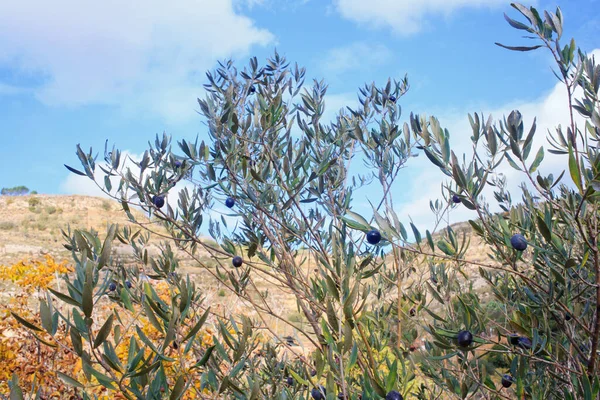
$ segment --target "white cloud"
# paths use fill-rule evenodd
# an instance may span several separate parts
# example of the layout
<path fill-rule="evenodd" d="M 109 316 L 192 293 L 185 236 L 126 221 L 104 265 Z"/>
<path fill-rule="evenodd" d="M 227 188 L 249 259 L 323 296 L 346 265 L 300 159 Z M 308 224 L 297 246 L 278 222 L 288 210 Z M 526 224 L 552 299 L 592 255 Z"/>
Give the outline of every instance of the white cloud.
<path fill-rule="evenodd" d="M 234 0 L 235 5 L 240 8 L 246 7 L 250 9 L 255 8 L 253 7 L 258 6 L 272 10 L 293 10 L 306 4 L 311 0 Z"/>
<path fill-rule="evenodd" d="M 87 177 L 77 175 L 73 174 L 69 174 L 65 180 L 61 183 L 60 188 L 61 192 L 71 195 L 72 194 L 105 198 L 109 198 L 96 184 L 96 183 Z"/>
<path fill-rule="evenodd" d="M 75 174 L 69 172 L 66 179 L 60 184 L 60 189 L 63 193 L 70 194 L 74 194 L 98 197 L 111 198 L 98 187 L 104 187 L 104 173 L 97 167 L 95 174 L 95 182 L 88 177 Z M 132 162 L 132 160 L 138 162 L 142 159 L 142 155 L 134 154 L 124 150 L 121 154 L 121 161 L 126 166 L 132 168 L 132 172 L 135 172 L 135 166 Z M 119 178 L 115 176 L 110 178 L 113 191 L 119 186 Z M 69 165 L 78 170 L 83 171 L 83 168 L 79 164 Z M 103 166 L 104 166 L 104 160 L 97 162 Z"/>
<path fill-rule="evenodd" d="M 41 84 L 34 89 L 38 100 L 50 105 L 76 106 L 86 104 L 105 104 L 119 106 L 130 112 L 152 112 L 173 121 L 183 121 L 193 116 L 196 97 L 201 96 L 206 70 L 212 67 L 216 60 L 232 56 L 242 60 L 253 45 L 266 45 L 275 41 L 272 33 L 258 27 L 248 18 L 238 13 L 230 0 L 184 0 L 174 3 L 167 3 L 156 0 L 85 2 L 73 0 L 60 0 L 49 2 L 38 0 L 0 1 L 0 66 L 16 69 L 25 76 L 43 77 Z"/>
<path fill-rule="evenodd" d="M 97 167 L 94 182 L 86 176 L 77 175 L 71 172 L 59 187 L 63 193 L 106 198 L 112 198 L 99 188 L 104 186 L 104 174 L 102 170 Z M 181 191 L 187 189 L 192 194 L 195 187 L 190 181 L 182 180 L 177 183 L 165 196 L 165 200 L 173 209 L 177 209 L 179 196 Z M 135 154 L 124 150 L 121 154 L 121 166 L 120 171 L 124 173 L 129 167 L 134 177 L 138 176 L 139 169 L 134 163 L 142 160 L 143 154 Z M 120 176 L 114 176 L 109 179 L 113 188 L 111 194 L 116 196 L 116 190 L 120 182 Z M 150 170 L 146 170 L 143 175 L 143 180 L 150 174 Z M 76 169 L 83 170 L 79 165 L 71 165 Z M 134 194 L 133 190 L 128 192 L 129 197 Z M 104 160 L 99 163 L 104 167 Z M 225 209 L 220 210 L 220 212 L 226 213 Z M 135 199 L 134 203 L 138 202 Z"/>
<path fill-rule="evenodd" d="M 356 108 L 359 104 L 357 93 L 347 92 L 342 93 L 332 94 L 326 94 L 324 98 L 325 108 L 321 121 L 325 124 L 335 121 L 336 116 L 338 115 L 340 110 L 344 109 L 346 113 L 348 113 L 347 106 L 352 108 Z"/>
<path fill-rule="evenodd" d="M 399 34 L 410 34 L 420 31 L 427 22 L 427 16 L 434 14 L 448 15 L 461 9 L 476 7 L 492 7 L 506 4 L 505 0 L 421 0 L 417 1 L 411 0 L 373 0 L 369 1 L 359 0 L 334 0 L 334 4 L 338 12 L 345 18 L 360 23 L 375 27 L 386 27 Z"/>
<path fill-rule="evenodd" d="M 243 7 L 245 6 L 251 9 L 256 6 L 264 6 L 266 1 L 267 0 L 235 0 L 235 5 L 239 7 Z"/>
<path fill-rule="evenodd" d="M 392 54 L 389 48 L 382 44 L 372 43 L 368 43 L 363 41 L 359 41 L 330 50 L 325 56 L 322 62 L 322 67 L 326 73 L 340 74 L 348 71 L 370 69 L 379 67 L 390 59 Z"/>

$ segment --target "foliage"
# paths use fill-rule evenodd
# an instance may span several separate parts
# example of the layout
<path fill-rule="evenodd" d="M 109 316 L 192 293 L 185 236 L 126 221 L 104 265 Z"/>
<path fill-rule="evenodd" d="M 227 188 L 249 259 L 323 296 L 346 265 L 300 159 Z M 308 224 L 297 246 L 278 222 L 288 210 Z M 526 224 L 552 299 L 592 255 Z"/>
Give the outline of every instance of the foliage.
<path fill-rule="evenodd" d="M 515 379 L 514 390 L 517 396 L 536 399 L 556 397 L 593 399 L 600 393 L 598 350 L 600 331 L 600 255 L 598 247 L 598 183 L 600 160 L 597 145 L 600 129 L 598 90 L 600 85 L 600 66 L 576 47 L 575 40 L 563 47 L 561 42 L 563 18 L 559 8 L 556 13 L 544 12 L 543 19 L 536 9 L 512 4 L 527 20 L 522 23 L 505 16 L 511 26 L 527 32 L 540 43 L 533 46 L 500 46 L 517 51 L 529 51 L 544 47 L 552 53 L 558 68 L 556 75 L 565 87 L 570 107 L 566 130 L 560 126 L 549 137 L 549 152 L 561 156 L 573 182 L 564 184 L 564 172 L 558 177 L 536 174 L 544 159 L 544 148 L 532 149 L 536 130 L 535 120 L 526 130 L 521 113 L 515 110 L 505 119 L 496 122 L 477 115 L 471 116 L 473 153 L 458 158 L 449 146 L 449 136 L 434 118 L 421 117 L 413 121 L 412 129 L 426 143 L 423 148 L 432 162 L 453 180 L 448 189 L 460 197 L 462 205 L 477 212 L 479 219 L 468 222 L 488 246 L 492 263 L 478 265 L 480 274 L 504 309 L 505 320 L 491 317 L 468 289 L 449 282 L 426 287 L 434 295 L 429 307 L 441 308 L 439 315 L 426 329 L 433 336 L 426 346 L 431 363 L 422 368 L 439 386 L 460 397 L 476 394 L 510 398 L 510 394 L 497 384 L 499 374 L 508 373 Z M 459 249 L 464 245 L 449 232 L 447 237 L 435 244 L 430 241 L 426 252 L 443 251 L 443 255 L 429 256 L 429 262 L 442 257 L 446 266 L 462 272 L 467 265 Z M 513 206 L 514 195 L 506 191 L 506 182 L 497 172 L 504 163 L 521 173 L 528 185 L 522 185 L 522 203 Z M 477 335 L 492 325 L 496 337 L 488 339 L 481 337 L 467 351 L 456 348 L 453 342 L 457 330 L 467 328 Z M 492 185 L 495 203 L 508 214 L 495 214 L 480 194 L 486 185 Z M 502 354 L 511 367 L 501 372 L 490 366 L 487 359 Z M 527 243 L 519 244 L 514 234 L 523 234 Z M 509 340 L 512 333 L 520 336 L 516 346 Z M 583 118 L 583 124 L 576 124 L 575 112 Z M 461 304 L 449 304 L 447 298 L 457 298 Z M 525 244 L 526 251 L 514 250 Z"/>
<path fill-rule="evenodd" d="M 0 354 L 2 354 L 2 363 L 0 363 L 0 396 L 8 393 L 8 383 L 13 375 L 17 376 L 23 388 L 44 387 L 44 393 L 50 396 L 57 396 L 62 394 L 73 393 L 73 389 L 65 385 L 56 375 L 56 370 L 68 371 L 73 374 L 77 367 L 78 359 L 75 354 L 46 346 L 41 346 L 35 335 L 39 334 L 23 330 L 20 323 L 12 316 L 11 312 L 39 324 L 39 313 L 31 312 L 32 295 L 51 286 L 56 276 L 72 271 L 65 261 L 58 263 L 49 255 L 41 259 L 23 260 L 11 265 L 0 265 L 0 282 L 12 283 L 17 289 L 5 294 L 10 294 L 8 303 L 0 305 Z M 66 339 L 63 333 L 57 334 L 62 340 Z"/>
<path fill-rule="evenodd" d="M 57 211 L 62 212 L 62 210 L 58 209 L 54 206 L 48 206 L 44 209 L 47 214 L 51 215 L 57 212 Z"/>
<path fill-rule="evenodd" d="M 35 208 L 37 206 L 41 204 L 41 200 L 39 198 L 31 196 L 28 200 L 29 208 L 31 210 Z"/>
<path fill-rule="evenodd" d="M 68 265 L 67 260 L 57 263 L 52 256 L 46 255 L 43 260 L 38 259 L 26 260 L 22 260 L 9 266 L 4 265 L 0 265 L 0 280 L 9 281 L 25 289 L 29 292 L 36 290 L 48 288 L 56 276 L 73 271 Z"/>
<path fill-rule="evenodd" d="M 11 230 L 15 228 L 16 226 L 13 222 L 7 221 L 1 221 L 0 224 L 0 230 Z"/>
<path fill-rule="evenodd" d="M 22 186 L 17 186 L 10 188 L 2 188 L 0 191 L 0 195 L 13 196 L 18 196 L 25 195 L 29 193 L 29 189 L 25 186 L 20 185 Z"/>
<path fill-rule="evenodd" d="M 200 111 L 208 125 L 209 142 L 180 140 L 174 152 L 169 136 L 157 137 L 139 161 L 125 159 L 119 149 L 105 147 L 104 162 L 76 147 L 82 170 L 67 166 L 71 172 L 93 179 L 106 194 L 118 200 L 131 221 L 140 225 L 140 230 L 111 226 L 102 241 L 97 235 L 79 230 L 63 232 L 74 261 L 74 273 L 65 277 L 66 291 L 52 290 L 40 307 L 40 323 L 21 321 L 34 331 L 47 332 L 49 345 L 67 346 L 56 336 L 58 321 L 68 329 L 72 349 L 81 359 L 83 375 L 62 377 L 91 396 L 96 383 L 129 399 L 180 398 L 185 395 L 245 399 L 306 398 L 311 389 L 324 385 L 328 398 L 376 399 L 395 389 L 408 398 L 596 398 L 600 390 L 598 348 L 600 333 L 600 251 L 598 247 L 600 160 L 597 145 L 600 129 L 600 68 L 572 42 L 561 46 L 563 19 L 560 9 L 540 15 L 535 8 L 513 5 L 526 19 L 525 24 L 505 16 L 510 25 L 539 40 L 535 46 L 502 46 L 520 52 L 546 47 L 554 57 L 569 98 L 570 121 L 550 135 L 548 151 L 563 157 L 573 184 L 562 183 L 565 176 L 539 175 L 545 152 L 531 147 L 536 133 L 535 121 L 526 133 L 522 115 L 517 110 L 499 121 L 471 114 L 473 153 L 458 157 L 451 148 L 450 135 L 435 117 L 412 115 L 402 123 L 399 102 L 408 89 L 407 79 L 360 88 L 360 108 L 341 110 L 333 122 L 322 121 L 326 84 L 317 82 L 305 89 L 305 70 L 289 63 L 276 52 L 262 67 L 255 58 L 241 71 L 229 60 L 207 75 L 207 97 L 199 100 Z M 443 188 L 447 200 L 430 203 L 438 222 L 434 230 L 422 232 L 412 223 L 404 225 L 395 213 L 391 195 L 406 162 L 420 151 L 451 181 Z M 189 257 L 255 313 L 251 315 L 217 315 L 203 304 L 203 294 L 192 280 L 178 273 L 177 251 Z M 436 228 L 455 206 L 475 210 L 479 218 L 468 222 L 489 248 L 490 261 L 486 263 L 465 260 L 470 242 L 450 227 Z M 255 283 L 260 278 L 293 297 L 306 325 L 281 317 Z M 140 207 L 169 233 L 158 257 L 148 255 L 148 232 L 166 236 L 158 227 L 135 219 L 130 207 Z M 506 164 L 520 172 L 527 183 L 521 186 L 522 203 L 515 205 L 499 168 Z M 353 206 L 357 193 L 364 188 L 381 200 L 372 203 L 372 218 L 362 217 Z M 474 267 L 487 283 L 496 303 L 483 303 L 468 274 Z M 290 327 L 310 352 L 308 356 L 297 350 L 293 338 L 281 337 L 267 321 L 268 317 Z M 124 266 L 111 250 L 115 240 L 134 249 L 136 264 Z M 199 337 L 209 318 L 216 327 L 209 343 Z M 98 313 L 98 307 L 107 296 L 114 308 L 112 313 Z M 502 215 L 481 195 L 488 186 Z M 351 173 L 350 164 L 359 161 L 365 166 L 362 174 Z M 215 243 L 201 240 L 202 229 L 208 230 Z M 70 313 L 60 313 L 54 303 L 70 305 Z M 585 120 L 583 126 L 576 123 L 575 112 Z M 242 264 L 230 262 L 235 257 L 243 257 Z M 184 180 L 187 186 L 172 197 Z M 235 227 L 225 217 L 236 217 Z M 414 344 L 424 340 L 424 350 Z"/>
<path fill-rule="evenodd" d="M 39 289 L 52 289 L 51 293 L 60 293 L 61 283 L 53 280 L 57 273 L 65 273 L 73 270 L 65 262 L 57 263 L 51 256 L 46 256 L 44 260 L 24 260 L 14 264 L 0 267 L 0 281 L 11 282 L 17 287 L 8 304 L 0 310 L 0 349 L 3 356 L 3 362 L 0 366 L 0 396 L 8 392 L 7 384 L 14 373 L 23 388 L 32 388 L 31 392 L 43 397 L 62 398 L 66 395 L 82 394 L 80 385 L 73 385 L 68 377 L 73 377 L 86 385 L 86 392 L 88 396 L 98 395 L 114 397 L 116 392 L 108 392 L 94 377 L 88 378 L 83 368 L 84 364 L 75 350 L 79 345 L 75 335 L 65 331 L 65 325 L 59 323 L 58 315 L 71 312 L 66 305 L 58 309 L 51 308 L 55 305 L 50 296 L 40 296 L 33 301 L 32 294 L 38 293 Z M 157 338 L 159 333 L 148 319 L 139 316 L 139 309 L 135 313 L 123 312 L 119 313 L 114 332 L 120 332 L 121 338 L 113 350 L 120 363 L 126 364 L 129 356 L 131 342 L 142 340 L 140 336 L 148 338 Z M 110 300 L 105 298 L 96 303 L 95 310 L 100 318 L 115 318 Z M 197 340 L 205 346 L 213 345 L 212 329 L 208 328 L 198 331 Z M 154 282 L 157 295 L 165 299 L 169 297 L 167 285 L 160 282 Z M 193 358 L 180 358 L 175 350 L 171 350 L 172 357 L 180 362 L 194 364 L 197 360 Z M 32 330 L 29 332 L 19 327 L 24 324 Z M 40 311 L 34 312 L 32 308 L 37 305 Z M 196 398 L 192 393 L 184 398 Z M 53 315 L 48 318 L 48 311 Z M 119 399 L 124 397 L 117 394 Z M 167 369 L 168 375 L 172 371 Z"/>
<path fill-rule="evenodd" d="M 111 203 L 108 201 L 103 201 L 102 204 L 102 208 L 106 211 L 110 211 L 111 209 Z"/>

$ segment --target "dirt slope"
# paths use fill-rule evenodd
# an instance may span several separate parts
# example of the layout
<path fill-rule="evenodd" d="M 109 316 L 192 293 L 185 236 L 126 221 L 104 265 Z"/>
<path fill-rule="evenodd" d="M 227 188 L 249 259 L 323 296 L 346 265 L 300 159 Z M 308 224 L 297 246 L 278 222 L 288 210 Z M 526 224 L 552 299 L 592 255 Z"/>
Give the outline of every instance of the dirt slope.
<path fill-rule="evenodd" d="M 23 259 L 40 257 L 44 254 L 51 254 L 56 260 L 70 259 L 70 253 L 63 247 L 64 239 L 60 231 L 70 225 L 72 229 L 80 228 L 93 229 L 99 232 L 102 238 L 108 223 L 117 223 L 121 225 L 131 225 L 117 202 L 101 198 L 71 195 L 31 195 L 15 197 L 0 196 L 0 264 L 6 265 Z M 181 272 L 188 273 L 204 291 L 206 297 L 205 301 L 213 305 L 213 310 L 219 313 L 227 314 L 241 312 L 253 314 L 249 306 L 242 304 L 208 272 L 197 267 L 197 263 L 179 252 L 183 267 Z M 294 298 L 290 294 L 275 289 L 271 282 L 257 277 L 255 281 L 258 290 L 264 294 L 268 292 L 268 302 L 278 314 L 290 320 L 302 323 L 304 318 L 296 309 Z M 487 262 L 486 248 L 479 238 L 473 236 L 470 227 L 466 222 L 452 226 L 460 238 L 464 231 L 471 240 L 471 246 L 467 258 L 474 261 Z M 476 286 L 483 285 L 476 268 L 470 268 L 468 272 L 476 282 Z M 271 322 L 276 330 L 286 334 L 291 334 L 287 327 L 280 327 L 281 323 L 275 319 Z M 127 255 L 127 249 L 115 242 L 116 251 Z M 152 246 L 156 252 L 159 239 L 154 239 Z M 145 218 L 141 212 L 135 212 L 140 221 Z M 207 262 L 210 257 L 206 254 L 202 256 Z"/>

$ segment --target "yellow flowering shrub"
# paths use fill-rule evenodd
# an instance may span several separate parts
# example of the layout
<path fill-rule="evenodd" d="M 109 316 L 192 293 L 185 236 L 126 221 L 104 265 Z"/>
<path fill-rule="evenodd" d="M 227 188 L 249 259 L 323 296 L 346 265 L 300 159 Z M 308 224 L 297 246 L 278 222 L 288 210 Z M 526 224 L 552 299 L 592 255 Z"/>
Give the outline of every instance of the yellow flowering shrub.
<path fill-rule="evenodd" d="M 31 294 L 37 290 L 52 288 L 56 277 L 74 270 L 66 261 L 56 262 L 52 257 L 47 255 L 42 259 L 23 260 L 11 265 L 0 265 L 0 284 L 8 288 L 11 293 L 0 306 L 0 397 L 9 395 L 8 382 L 14 373 L 18 377 L 21 388 L 31 393 L 39 391 L 43 398 L 52 399 L 77 398 L 81 391 L 66 383 L 58 376 L 57 371 L 72 377 L 85 384 L 87 393 L 96 395 L 100 399 L 125 399 L 124 395 L 117 391 L 112 391 L 101 386 L 94 377 L 88 382 L 83 371 L 81 358 L 72 351 L 71 337 L 66 333 L 64 324 L 60 325 L 54 338 L 45 332 L 34 332 L 26 328 L 15 319 L 11 312 L 16 314 L 36 326 L 42 326 L 40 314 L 36 308 L 38 297 Z M 137 304 L 132 311 L 119 308 L 121 339 L 115 351 L 123 365 L 127 364 L 130 340 L 132 336 L 140 340 L 135 328 L 137 326 L 150 340 L 160 340 L 163 334 L 157 330 L 147 318 L 139 313 Z M 178 370 L 183 366 L 191 379 L 199 378 L 199 371 L 189 369 L 197 361 L 191 352 L 184 356 L 181 349 L 171 348 L 169 356 L 176 360 L 164 365 L 166 374 L 173 385 Z M 97 318 L 100 322 L 113 312 L 114 304 L 103 299 L 96 306 Z M 207 327 L 199 331 L 197 337 L 200 345 L 205 348 L 213 345 L 213 330 Z M 170 298 L 169 285 L 161 281 L 154 284 L 154 288 L 159 296 L 166 301 Z M 188 391 L 184 399 L 196 399 L 200 389 L 199 382 L 196 390 Z M 83 338 L 83 347 L 90 344 Z M 146 355 L 150 354 L 150 349 L 146 347 Z M 45 342 L 39 342 L 38 337 Z"/>
<path fill-rule="evenodd" d="M 64 261 L 57 263 L 52 256 L 47 255 L 42 259 L 23 260 L 11 265 L 0 265 L 0 281 L 13 290 L 9 297 L 0 303 L 0 395 L 8 395 L 8 383 L 13 373 L 17 374 L 22 386 L 28 388 L 43 388 L 43 393 L 49 398 L 62 399 L 67 394 L 74 394 L 75 390 L 57 377 L 56 371 L 72 374 L 76 374 L 78 358 L 70 351 L 57 347 L 51 347 L 40 343 L 33 334 L 16 321 L 11 315 L 11 311 L 36 324 L 40 324 L 40 314 L 32 310 L 30 303 L 32 299 L 31 292 L 48 287 L 52 284 L 57 274 L 67 273 L 73 269 Z M 63 328 L 57 331 L 57 338 L 68 341 Z M 45 340 L 49 339 L 48 335 L 40 333 L 40 337 Z"/>
<path fill-rule="evenodd" d="M 52 283 L 57 275 L 70 272 L 74 269 L 69 266 L 66 259 L 59 263 L 55 261 L 53 257 L 46 254 L 43 260 L 36 259 L 26 260 L 22 260 L 14 264 L 8 266 L 0 265 L 0 280 L 9 281 L 21 287 L 29 290 L 34 289 L 45 289 Z"/>

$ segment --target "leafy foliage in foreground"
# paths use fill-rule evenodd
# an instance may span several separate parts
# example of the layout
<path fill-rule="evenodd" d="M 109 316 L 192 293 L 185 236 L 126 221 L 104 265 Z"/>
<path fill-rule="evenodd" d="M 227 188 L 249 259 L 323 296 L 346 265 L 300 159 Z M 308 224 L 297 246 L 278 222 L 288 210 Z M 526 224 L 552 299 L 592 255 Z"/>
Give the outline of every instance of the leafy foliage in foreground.
<path fill-rule="evenodd" d="M 198 102 L 208 127 L 209 143 L 181 140 L 175 153 L 166 134 L 151 144 L 140 160 L 125 160 L 118 149 L 106 150 L 103 165 L 77 147 L 83 170 L 67 167 L 74 173 L 94 179 L 105 192 L 121 202 L 124 212 L 148 232 L 155 228 L 135 220 L 130 207 L 141 207 L 167 230 L 169 241 L 157 257 L 148 256 L 146 235 L 112 226 L 104 240 L 83 231 L 64 232 L 75 263 L 75 275 L 67 281 L 69 293 L 53 291 L 41 322 L 59 320 L 66 326 L 86 377 L 131 399 L 180 398 L 184 393 L 242 399 L 318 397 L 378 399 L 395 390 L 406 398 L 582 398 L 595 399 L 600 391 L 598 349 L 600 334 L 600 260 L 597 201 L 600 188 L 600 156 L 596 147 L 600 131 L 600 67 L 574 44 L 561 45 L 563 18 L 560 11 L 541 13 L 514 3 L 526 22 L 506 18 L 510 25 L 538 40 L 534 46 L 503 46 L 514 51 L 550 50 L 557 64 L 557 76 L 567 88 L 570 118 L 549 137 L 550 152 L 561 156 L 568 174 L 541 176 L 545 150 L 533 148 L 537 125 L 526 126 L 518 110 L 498 121 L 471 114 L 473 152 L 460 157 L 451 149 L 450 134 L 435 117 L 412 115 L 402 123 L 399 102 L 408 89 L 407 79 L 360 88 L 360 108 L 343 110 L 332 123 L 322 121 L 326 85 L 321 81 L 303 89 L 305 71 L 276 54 L 262 67 L 255 58 L 241 71 L 230 60 L 208 74 L 207 97 Z M 450 179 L 443 192 L 448 201 L 431 203 L 439 223 L 452 207 L 468 207 L 479 216 L 469 224 L 489 247 L 489 263 L 474 263 L 464 259 L 470 244 L 450 227 L 429 232 L 401 223 L 393 208 L 392 193 L 405 163 L 420 151 Z M 185 253 L 254 311 L 253 316 L 216 316 L 220 334 L 209 348 L 196 338 L 209 313 L 194 282 L 177 274 L 178 263 L 171 246 Z M 277 314 L 267 296 L 256 289 L 257 278 L 266 279 L 293 297 L 306 325 L 290 321 Z M 151 338 L 135 326 L 138 337 L 130 341 L 127 362 L 120 361 L 115 350 L 122 339 L 120 314 L 127 311 L 148 319 L 158 334 Z M 308 357 L 298 353 L 265 322 L 268 316 L 290 326 L 312 351 Z M 516 205 L 500 171 L 504 164 L 516 169 L 526 181 Z M 114 239 L 133 247 L 137 260 L 136 268 L 123 266 L 110 252 Z M 496 301 L 483 303 L 466 270 L 476 266 Z M 353 210 L 356 193 L 367 188 L 375 201 L 368 219 Z M 115 313 L 99 321 L 95 306 L 106 294 L 114 303 Z M 162 299 L 148 279 L 167 282 L 169 297 Z M 486 187 L 491 188 L 494 203 L 506 212 L 498 215 L 482 196 Z M 72 306 L 70 314 L 57 314 L 51 303 L 57 299 Z M 171 353 L 175 343 L 178 354 L 196 356 L 197 363 L 183 363 Z M 216 245 L 199 239 L 201 230 L 206 225 Z M 363 162 L 365 174 L 351 174 L 351 162 Z M 287 348 L 295 357 L 283 357 L 272 345 Z M 199 255 L 206 251 L 217 265 L 213 268 Z M 422 351 L 413 344 L 418 337 L 426 341 Z M 222 202 L 230 211 L 218 219 Z M 42 327 L 51 334 L 55 325 L 47 323 Z M 188 184 L 173 197 L 179 182 Z M 70 376 L 69 383 L 89 388 Z M 235 227 L 226 221 L 231 216 L 238 218 Z M 261 342 L 258 331 L 269 340 Z"/>

